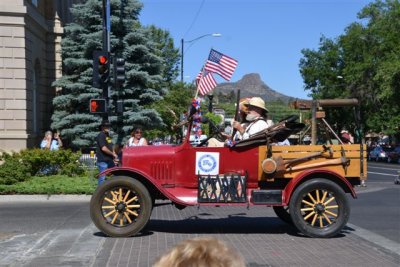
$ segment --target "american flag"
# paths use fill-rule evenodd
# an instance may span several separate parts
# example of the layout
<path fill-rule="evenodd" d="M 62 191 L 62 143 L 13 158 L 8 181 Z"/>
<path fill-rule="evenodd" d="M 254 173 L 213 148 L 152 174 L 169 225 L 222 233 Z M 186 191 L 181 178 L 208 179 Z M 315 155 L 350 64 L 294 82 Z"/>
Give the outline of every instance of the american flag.
<path fill-rule="evenodd" d="M 205 70 L 216 73 L 228 81 L 230 80 L 235 69 L 238 63 L 238 61 L 217 51 L 213 49 L 211 49 L 208 59 L 205 66 Z"/>
<path fill-rule="evenodd" d="M 198 90 L 202 95 L 204 95 L 213 90 L 217 85 L 217 83 L 215 79 L 212 74 L 213 73 L 207 72 L 205 72 L 204 77 L 202 71 L 200 71 L 196 78 L 196 82 Z"/>
<path fill-rule="evenodd" d="M 203 76 L 203 69 L 201 69 L 199 73 L 197 75 L 195 79 L 196 85 L 197 87 L 200 81 Z"/>

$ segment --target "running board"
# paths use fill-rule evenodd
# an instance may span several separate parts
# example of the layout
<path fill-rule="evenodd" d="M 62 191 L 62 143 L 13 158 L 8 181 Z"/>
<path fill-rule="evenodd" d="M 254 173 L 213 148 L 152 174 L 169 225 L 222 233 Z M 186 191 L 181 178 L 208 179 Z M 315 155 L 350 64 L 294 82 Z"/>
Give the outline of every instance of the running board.
<path fill-rule="evenodd" d="M 251 202 L 255 204 L 273 205 L 278 204 L 282 204 L 282 190 L 253 190 L 251 194 Z"/>

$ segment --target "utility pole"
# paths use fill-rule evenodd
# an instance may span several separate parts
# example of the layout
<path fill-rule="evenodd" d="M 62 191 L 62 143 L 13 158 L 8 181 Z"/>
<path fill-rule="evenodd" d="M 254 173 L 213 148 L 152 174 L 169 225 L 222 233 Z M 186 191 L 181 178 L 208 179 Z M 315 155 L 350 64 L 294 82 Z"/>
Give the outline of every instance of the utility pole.
<path fill-rule="evenodd" d="M 103 52 L 107 52 L 108 57 L 110 61 L 110 33 L 109 35 L 110 29 L 110 0 L 102 0 L 102 6 L 103 4 L 102 12 L 103 22 L 102 26 L 103 30 Z M 109 119 L 110 109 L 108 108 L 110 103 L 110 92 L 111 88 L 110 83 L 110 79 L 108 79 L 108 81 L 102 85 L 103 95 L 103 96 L 106 100 L 106 105 L 108 109 L 108 112 L 104 113 L 103 116 L 103 120 L 107 120 Z"/>
<path fill-rule="evenodd" d="M 184 40 L 182 37 L 181 42 L 181 81 L 183 84 L 183 71 L 184 73 L 183 68 L 184 52 Z"/>

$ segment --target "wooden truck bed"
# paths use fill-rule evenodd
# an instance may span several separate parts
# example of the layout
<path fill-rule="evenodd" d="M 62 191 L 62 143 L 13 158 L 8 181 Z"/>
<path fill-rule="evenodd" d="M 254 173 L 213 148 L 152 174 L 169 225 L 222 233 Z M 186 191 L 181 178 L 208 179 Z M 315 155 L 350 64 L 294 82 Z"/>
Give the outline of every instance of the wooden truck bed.
<path fill-rule="evenodd" d="M 363 153 L 360 153 L 360 144 L 353 144 L 349 145 L 328 145 L 333 153 L 325 152 L 320 156 L 291 164 L 287 167 L 285 171 L 275 173 L 274 177 L 265 174 L 260 163 L 259 176 L 262 180 L 270 180 L 274 178 L 293 178 L 301 172 L 306 170 L 319 169 L 328 169 L 337 173 L 340 175 L 349 179 L 356 179 L 365 180 L 367 171 L 366 146 L 363 146 Z M 272 152 L 272 158 L 275 159 L 282 157 L 283 161 L 285 162 L 304 157 L 313 153 L 324 151 L 323 145 L 292 145 L 290 146 L 271 146 Z M 261 162 L 266 159 L 267 146 L 260 147 L 259 157 Z M 363 164 L 363 168 L 361 168 L 361 164 Z"/>

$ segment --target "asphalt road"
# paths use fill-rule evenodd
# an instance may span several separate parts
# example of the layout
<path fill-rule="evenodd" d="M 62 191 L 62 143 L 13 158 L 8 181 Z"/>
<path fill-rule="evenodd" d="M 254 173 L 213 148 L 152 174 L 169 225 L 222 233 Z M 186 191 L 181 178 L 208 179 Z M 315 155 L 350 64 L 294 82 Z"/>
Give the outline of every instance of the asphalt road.
<path fill-rule="evenodd" d="M 211 235 L 219 237 L 237 248 L 244 256 L 249 266 L 341 266 L 345 265 L 358 266 L 400 266 L 400 186 L 393 183 L 395 176 L 400 168 L 399 164 L 375 163 L 368 164 L 368 180 L 365 187 L 356 187 L 358 199 L 350 201 L 351 205 L 350 221 L 343 233 L 338 238 L 326 239 L 303 238 L 295 229 L 279 220 L 270 208 L 253 207 L 248 210 L 244 208 L 224 208 L 202 207 L 198 210 L 194 207 L 180 211 L 169 205 L 162 205 L 154 209 L 148 232 L 139 237 L 127 238 L 107 238 L 95 228 L 90 219 L 88 197 L 82 200 L 72 198 L 60 201 L 32 198 L 24 202 L 0 198 L 0 266 L 150 266 L 157 256 L 181 240 L 201 235 Z"/>
<path fill-rule="evenodd" d="M 351 207 L 350 223 L 358 226 L 396 242 L 400 244 L 400 185 L 394 184 L 394 180 L 400 170 L 400 164 L 395 164 L 368 162 L 368 179 L 366 183 L 367 187 L 357 187 L 356 190 L 358 198 L 350 201 Z"/>

